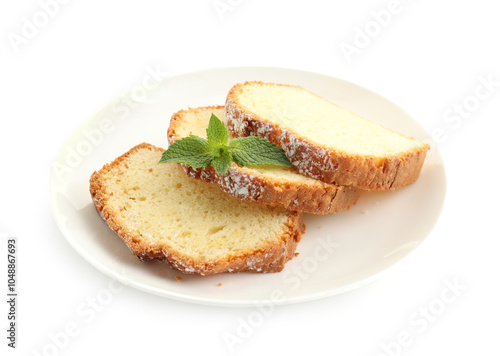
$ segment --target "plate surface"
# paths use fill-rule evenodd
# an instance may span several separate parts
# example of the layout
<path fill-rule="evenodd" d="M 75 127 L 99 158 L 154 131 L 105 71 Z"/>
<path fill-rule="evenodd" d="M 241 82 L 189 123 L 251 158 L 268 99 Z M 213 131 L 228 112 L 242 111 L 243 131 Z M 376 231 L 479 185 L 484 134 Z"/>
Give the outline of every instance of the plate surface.
<path fill-rule="evenodd" d="M 206 70 L 171 77 L 136 88 L 97 111 L 80 125 L 69 137 L 54 160 L 50 182 L 50 197 L 53 214 L 60 231 L 72 247 L 91 264 L 104 273 L 126 284 L 151 293 L 174 299 L 205 304 L 232 306 L 255 306 L 261 304 L 287 304 L 306 301 L 344 293 L 372 281 L 415 249 L 427 236 L 439 217 L 445 197 L 446 183 L 443 161 L 435 146 L 428 154 L 420 178 L 413 184 L 392 192 L 365 192 L 355 206 L 348 211 L 326 216 L 305 215 L 307 230 L 297 250 L 299 256 L 288 262 L 283 272 L 271 274 L 226 274 L 204 277 L 182 274 L 169 268 L 165 263 L 153 262 L 144 263 L 134 258 L 124 243 L 106 225 L 95 210 L 88 189 L 90 175 L 135 145 L 144 142 L 167 148 L 166 133 L 171 115 L 182 108 L 224 104 L 226 93 L 235 83 L 253 80 L 299 85 L 356 113 L 378 123 L 421 140 L 428 140 L 428 135 L 420 125 L 399 107 L 377 94 L 346 81 L 315 73 L 281 68 L 242 67 Z M 181 276 L 184 280 L 179 284 L 175 276 Z"/>

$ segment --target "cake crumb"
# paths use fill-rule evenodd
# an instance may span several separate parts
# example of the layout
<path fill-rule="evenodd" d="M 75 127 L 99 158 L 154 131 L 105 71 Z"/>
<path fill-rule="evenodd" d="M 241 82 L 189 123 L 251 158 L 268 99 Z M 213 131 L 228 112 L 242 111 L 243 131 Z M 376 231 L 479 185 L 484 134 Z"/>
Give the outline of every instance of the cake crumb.
<path fill-rule="evenodd" d="M 219 287 L 223 285 L 222 283 L 218 283 L 218 285 Z"/>
<path fill-rule="evenodd" d="M 176 276 L 175 278 L 178 282 L 182 282 L 183 280 L 183 278 L 179 276 Z"/>
<path fill-rule="evenodd" d="M 296 258 L 299 254 L 299 252 L 295 252 L 294 255 Z"/>
<path fill-rule="evenodd" d="M 368 212 L 368 210 L 364 210 L 360 213 L 365 214 L 369 213 Z"/>

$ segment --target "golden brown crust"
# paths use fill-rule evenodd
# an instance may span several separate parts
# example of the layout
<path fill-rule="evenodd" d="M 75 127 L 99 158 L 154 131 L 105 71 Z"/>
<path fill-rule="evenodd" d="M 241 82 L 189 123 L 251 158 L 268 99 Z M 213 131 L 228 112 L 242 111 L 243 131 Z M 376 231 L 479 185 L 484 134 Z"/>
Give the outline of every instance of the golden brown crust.
<path fill-rule="evenodd" d="M 223 191 L 240 200 L 245 200 L 265 205 L 280 206 L 290 210 L 316 214 L 323 214 L 334 213 L 348 209 L 355 204 L 361 194 L 361 190 L 355 187 L 348 187 L 320 182 L 316 184 L 309 184 L 302 182 L 288 182 L 260 174 L 254 170 L 247 169 L 233 163 L 224 177 L 212 167 L 195 169 L 184 164 L 181 165 L 189 176 L 211 183 L 217 184 Z M 182 138 L 178 132 L 184 124 L 184 114 L 202 112 L 209 108 L 216 110 L 225 108 L 222 106 L 211 106 L 178 111 L 172 116 L 167 133 L 169 144 Z"/>
<path fill-rule="evenodd" d="M 132 231 L 128 228 L 127 222 L 122 220 L 115 208 L 109 204 L 109 197 L 117 192 L 107 191 L 106 175 L 112 168 L 127 169 L 121 166 L 124 160 L 138 150 L 145 149 L 163 151 L 162 149 L 146 143 L 142 143 L 136 146 L 110 163 L 103 166 L 101 170 L 94 172 L 90 179 L 90 194 L 97 210 L 108 225 L 126 244 L 136 257 L 142 260 L 158 260 L 168 262 L 171 267 L 185 273 L 207 275 L 226 272 L 280 272 L 284 267 L 285 263 L 293 257 L 297 245 L 301 238 L 301 234 L 305 231 L 305 226 L 302 221 L 302 214 L 295 212 L 290 212 L 284 231 L 270 246 L 262 246 L 256 249 L 250 248 L 214 261 L 199 261 L 184 255 L 166 244 L 159 241 L 152 243 L 150 239 L 146 241 L 136 232 Z"/>
<path fill-rule="evenodd" d="M 271 206 L 280 206 L 293 211 L 315 214 L 323 214 L 334 213 L 348 209 L 357 202 L 362 190 L 354 187 L 337 186 L 332 184 L 326 185 L 322 188 L 296 183 L 286 183 L 271 179 L 261 175 L 251 173 L 233 163 L 224 177 L 212 167 L 196 169 L 184 164 L 181 165 L 190 177 L 219 185 L 220 189 L 238 199 Z M 240 192 L 243 186 L 244 193 Z"/>
<path fill-rule="evenodd" d="M 333 183 L 346 186 L 354 186 L 368 190 L 385 190 L 398 188 L 415 181 L 419 175 L 429 146 L 424 144 L 412 151 L 401 155 L 381 159 L 376 157 L 352 155 L 341 152 L 309 142 L 306 138 L 282 128 L 266 119 L 244 109 L 239 103 L 238 97 L 244 85 L 251 84 L 263 85 L 263 82 L 246 82 L 241 84 L 236 84 L 229 92 L 226 100 L 225 113 L 226 124 L 231 134 L 235 136 L 247 136 L 252 135 L 263 136 L 271 142 L 284 149 L 295 169 L 300 173 L 327 183 Z M 274 85 L 294 87 L 290 85 L 280 84 Z"/>

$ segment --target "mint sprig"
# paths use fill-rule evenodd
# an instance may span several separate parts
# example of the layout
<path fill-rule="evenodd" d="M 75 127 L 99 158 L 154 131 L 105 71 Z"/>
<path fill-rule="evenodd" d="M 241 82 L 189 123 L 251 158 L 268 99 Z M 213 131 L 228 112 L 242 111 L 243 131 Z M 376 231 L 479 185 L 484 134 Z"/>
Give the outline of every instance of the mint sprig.
<path fill-rule="evenodd" d="M 194 168 L 205 168 L 211 166 L 222 175 L 226 174 L 233 161 L 240 166 L 263 165 L 272 164 L 270 165 L 293 166 L 285 155 L 284 150 L 269 142 L 267 139 L 253 136 L 236 138 L 231 140 L 228 145 L 229 132 L 222 121 L 212 113 L 207 130 L 207 138 L 202 138 L 194 135 L 190 135 L 174 142 L 163 153 L 159 163 L 171 162 L 184 163 Z"/>

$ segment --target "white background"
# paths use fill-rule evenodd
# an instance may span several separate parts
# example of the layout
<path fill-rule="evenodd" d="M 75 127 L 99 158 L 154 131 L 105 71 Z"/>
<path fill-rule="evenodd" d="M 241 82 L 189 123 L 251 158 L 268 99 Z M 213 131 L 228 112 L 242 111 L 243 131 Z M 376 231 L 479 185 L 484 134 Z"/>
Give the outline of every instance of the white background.
<path fill-rule="evenodd" d="M 7 349 L 6 332 L 0 330 L 0 353 L 17 355 L 172 354 L 230 355 L 231 348 L 223 336 L 231 334 L 241 338 L 232 350 L 235 355 L 272 354 L 366 355 L 490 355 L 499 353 L 500 314 L 498 202 L 498 137 L 500 106 L 500 21 L 491 1 L 379 1 L 210 1 L 72 1 L 54 6 L 55 1 L 21 1 L 0 4 L 1 39 L 0 44 L 0 148 L 1 168 L 0 233 L 17 237 L 19 254 L 18 275 L 18 350 Z M 434 133 L 446 164 L 448 188 L 442 217 L 424 243 L 381 280 L 347 294 L 302 304 L 278 307 L 249 331 L 241 326 L 255 310 L 204 306 L 169 300 L 126 287 L 114 294 L 111 302 L 85 319 L 77 311 L 109 287 L 110 279 L 91 266 L 72 249 L 59 232 L 50 213 L 48 187 L 51 164 L 62 143 L 81 121 L 107 102 L 141 83 L 149 68 L 158 68 L 164 76 L 206 68 L 244 65 L 284 67 L 315 71 L 350 81 L 384 95 L 410 113 L 430 134 Z M 426 323 L 414 325 L 411 317 L 431 306 L 445 305 L 437 315 L 429 315 Z M 66 338 L 60 334 L 68 327 L 77 326 L 77 335 Z M 3 238 L 0 262 L 5 277 L 5 242 Z M 7 327 L 6 310 L 0 309 L 1 330 Z M 460 286 L 454 295 L 444 291 L 451 282 Z M 346 54 L 341 48 L 357 44 L 356 53 Z M 481 83 L 488 80 L 494 84 L 487 88 Z M 369 35 L 363 42 L 361 31 Z M 392 10 L 390 18 L 381 16 Z"/>

